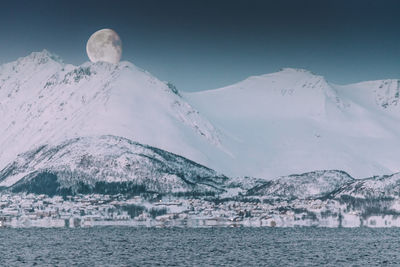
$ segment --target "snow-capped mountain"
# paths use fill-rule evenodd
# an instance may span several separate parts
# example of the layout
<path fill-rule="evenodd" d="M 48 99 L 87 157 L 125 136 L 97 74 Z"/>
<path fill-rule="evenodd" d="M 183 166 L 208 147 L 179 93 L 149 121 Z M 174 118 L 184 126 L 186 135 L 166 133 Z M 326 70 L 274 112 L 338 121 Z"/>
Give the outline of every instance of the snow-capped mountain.
<path fill-rule="evenodd" d="M 68 139 L 86 136 L 111 135 L 124 137 L 134 141 L 170 151 L 210 166 L 214 165 L 208 155 L 224 154 L 218 132 L 212 124 L 194 109 L 170 86 L 128 62 L 122 62 L 116 65 L 105 63 L 85 63 L 80 66 L 65 64 L 56 56 L 44 50 L 1 66 L 0 71 L 0 149 L 0 170 L 15 159 L 18 154 L 23 153 L 40 145 L 56 145 Z"/>
<path fill-rule="evenodd" d="M 374 81 L 342 86 L 331 84 L 322 77 L 305 70 L 284 69 L 276 73 L 253 77 L 224 88 L 194 93 L 179 93 L 174 86 L 161 81 L 126 61 L 115 65 L 104 63 L 87 63 L 77 66 L 63 63 L 60 58 L 45 50 L 0 66 L 0 167 L 1 171 L 22 154 L 44 145 L 56 146 L 71 139 L 109 135 L 123 138 L 171 152 L 230 176 L 250 176 L 269 180 L 277 177 L 320 170 L 342 170 L 357 178 L 399 172 L 400 153 L 396 151 L 400 144 L 400 129 L 399 80 Z"/>
<path fill-rule="evenodd" d="M 206 194 L 223 192 L 224 183 L 228 178 L 208 168 L 179 156 L 160 149 L 140 144 L 121 137 L 109 136 L 100 136 L 98 137 L 86 137 L 71 139 L 56 145 L 44 145 L 20 155 L 16 159 L 0 172 L 0 187 L 11 188 L 14 192 L 25 191 L 34 193 L 59 194 L 67 194 L 96 192 L 97 193 L 138 193 L 142 192 Z"/>
<path fill-rule="evenodd" d="M 376 175 L 389 174 L 400 171 L 400 153 L 396 150 L 400 145 L 400 128 L 399 81 L 395 80 L 376 81 L 340 86 L 328 82 L 322 77 L 305 70 L 293 69 L 284 69 L 279 72 L 250 78 L 236 84 L 218 89 L 193 93 L 184 93 L 184 97 L 216 126 L 224 137 L 223 143 L 233 156 L 232 167 L 234 174 L 268 178 L 313 171 L 336 169 L 345 171 L 354 177 L 361 178 Z"/>

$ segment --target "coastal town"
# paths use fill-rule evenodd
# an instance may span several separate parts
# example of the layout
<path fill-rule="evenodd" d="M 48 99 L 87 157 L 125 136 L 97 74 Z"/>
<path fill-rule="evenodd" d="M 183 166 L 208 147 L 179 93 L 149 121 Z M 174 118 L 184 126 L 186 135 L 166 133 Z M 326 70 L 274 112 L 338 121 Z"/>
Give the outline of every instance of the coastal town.
<path fill-rule="evenodd" d="M 245 199 L 241 201 L 229 199 L 224 200 L 200 198 L 181 198 L 166 196 L 135 196 L 129 197 L 122 195 L 104 195 L 96 194 L 61 197 L 21 193 L 1 193 L 0 198 L 0 227 L 22 228 L 35 227 L 65 227 L 69 228 L 103 226 L 163 227 L 209 227 L 213 226 L 230 227 L 248 226 L 253 227 L 299 227 L 303 226 L 326 227 L 383 227 L 400 226 L 400 216 L 395 212 L 390 213 L 365 215 L 361 210 L 354 210 L 337 200 L 319 200 L 269 201 L 257 199 Z"/>

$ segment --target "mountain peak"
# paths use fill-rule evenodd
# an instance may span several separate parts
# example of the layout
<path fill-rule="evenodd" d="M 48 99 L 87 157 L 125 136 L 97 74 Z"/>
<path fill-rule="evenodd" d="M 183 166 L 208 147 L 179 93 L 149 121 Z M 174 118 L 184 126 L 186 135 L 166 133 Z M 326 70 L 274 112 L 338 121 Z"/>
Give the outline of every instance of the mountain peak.
<path fill-rule="evenodd" d="M 270 82 L 274 84 L 279 83 L 279 84 L 284 83 L 309 83 L 309 82 L 314 83 L 321 83 L 328 84 L 324 77 L 316 74 L 310 71 L 305 69 L 291 68 L 283 68 L 276 72 L 255 76 L 251 76 L 237 84 L 245 83 L 249 83 L 248 82 L 252 83 L 256 82 L 261 84 L 270 83 Z M 307 88 L 307 85 L 302 86 Z"/>
<path fill-rule="evenodd" d="M 62 69 L 65 65 L 62 60 L 58 55 L 52 53 L 45 49 L 39 52 L 33 52 L 25 57 L 21 57 L 16 60 L 12 62 L 7 63 L 0 66 L 1 71 L 0 76 L 3 76 L 3 81 L 7 80 L 11 78 L 17 74 L 25 78 L 22 79 L 29 79 L 34 73 L 38 72 L 45 72 L 48 74 L 54 73 Z"/>
<path fill-rule="evenodd" d="M 45 49 L 41 50 L 43 51 L 35 52 L 33 52 L 27 56 L 25 57 L 19 58 L 18 61 L 31 60 L 39 64 L 44 64 L 50 61 L 58 62 L 59 63 L 63 63 L 63 61 L 61 57 Z"/>
<path fill-rule="evenodd" d="M 145 71 L 128 62 L 121 62 L 117 65 L 104 62 L 86 62 L 78 66 L 63 64 L 59 57 L 45 50 L 31 54 L 16 61 L 2 65 L 0 73 L 0 122 L 4 125 L 0 129 L 0 167 L 19 154 L 38 144 L 49 144 L 76 137 L 109 134 L 123 137 L 179 154 L 203 164 L 209 164 L 204 151 L 199 152 L 198 146 L 200 142 L 205 150 L 220 150 L 220 142 L 218 133 L 211 123 L 181 97 L 164 83 Z"/>
<path fill-rule="evenodd" d="M 300 68 L 293 68 L 288 67 L 284 68 L 281 68 L 279 72 L 294 73 L 305 73 L 315 75 L 315 74 L 308 70 Z"/>

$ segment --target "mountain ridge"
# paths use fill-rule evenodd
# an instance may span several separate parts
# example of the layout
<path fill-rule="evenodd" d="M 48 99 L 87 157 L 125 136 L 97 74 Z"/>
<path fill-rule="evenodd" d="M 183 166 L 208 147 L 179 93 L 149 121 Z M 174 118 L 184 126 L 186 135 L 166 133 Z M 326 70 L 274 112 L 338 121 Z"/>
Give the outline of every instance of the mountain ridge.
<path fill-rule="evenodd" d="M 220 89 L 194 93 L 179 91 L 172 85 L 161 81 L 145 71 L 128 62 L 122 62 L 117 65 L 102 63 L 85 63 L 79 66 L 67 65 L 58 57 L 45 50 L 0 66 L 0 122 L 4 127 L 0 129 L 0 170 L 22 153 L 42 144 L 53 145 L 72 138 L 105 135 L 119 136 L 178 154 L 230 176 L 251 176 L 266 179 L 298 173 L 310 172 L 316 169 L 341 169 L 358 178 L 382 174 L 391 174 L 400 170 L 397 162 L 400 158 L 395 148 L 400 145 L 397 108 L 399 84 L 394 80 L 343 86 L 331 84 L 322 77 L 306 70 L 287 68 L 275 73 L 252 77 L 236 84 Z"/>
<path fill-rule="evenodd" d="M 121 136 L 172 151 L 204 163 L 209 163 L 206 151 L 213 150 L 221 151 L 213 153 L 223 153 L 217 130 L 182 98 L 170 89 L 167 85 L 141 69 L 128 62 L 122 62 L 116 65 L 101 62 L 97 63 L 85 63 L 79 66 L 75 66 L 62 63 L 46 50 L 41 52 L 35 52 L 28 56 L 3 66 L 0 73 L 0 121 L 5 127 L 0 130 L 0 168 L 17 155 L 41 143 L 56 143 L 73 137 L 107 134 Z"/>
<path fill-rule="evenodd" d="M 240 174 L 261 177 L 274 177 L 307 172 L 317 169 L 341 169 L 358 178 L 398 172 L 400 168 L 396 162 L 400 157 L 393 148 L 400 144 L 398 137 L 400 133 L 397 99 L 399 87 L 395 79 L 345 85 L 335 85 L 325 80 L 322 76 L 316 75 L 309 71 L 288 68 L 275 73 L 251 77 L 235 84 L 218 89 L 191 93 L 183 93 L 190 103 L 203 114 L 224 133 L 232 137 L 234 146 L 229 150 L 243 162 L 248 172 Z M 251 161 L 244 155 L 252 155 Z M 242 158 L 241 151 L 246 151 Z"/>

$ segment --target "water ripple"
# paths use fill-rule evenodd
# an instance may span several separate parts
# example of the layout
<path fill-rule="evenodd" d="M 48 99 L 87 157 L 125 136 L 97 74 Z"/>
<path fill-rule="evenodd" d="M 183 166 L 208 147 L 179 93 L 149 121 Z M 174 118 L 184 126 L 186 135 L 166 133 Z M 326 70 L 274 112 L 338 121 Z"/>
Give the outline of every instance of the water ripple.
<path fill-rule="evenodd" d="M 155 229 L 109 227 L 104 228 L 76 229 L 0 229 L 0 257 L 2 266 L 36 265 L 41 266 L 68 266 L 72 265 L 87 266 L 153 266 L 157 265 L 166 266 L 300 266 L 383 266 L 397 265 L 400 261 L 400 243 L 397 239 L 400 235 L 400 229 L 372 229 L 368 228 L 346 229 L 296 228 L 289 229 L 251 228 L 172 229 Z"/>

